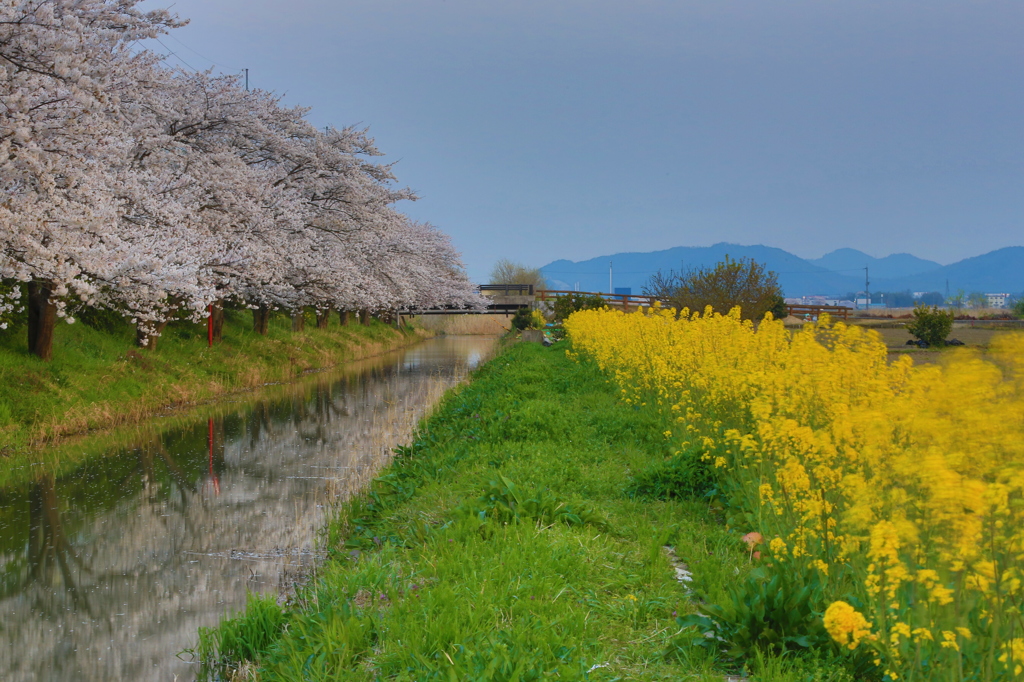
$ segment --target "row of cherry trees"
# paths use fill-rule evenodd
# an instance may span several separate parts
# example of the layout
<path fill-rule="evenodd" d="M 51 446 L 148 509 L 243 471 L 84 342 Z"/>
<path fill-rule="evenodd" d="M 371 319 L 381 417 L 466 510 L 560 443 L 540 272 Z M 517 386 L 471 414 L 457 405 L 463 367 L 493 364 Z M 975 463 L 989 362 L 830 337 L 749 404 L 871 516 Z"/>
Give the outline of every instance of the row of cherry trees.
<path fill-rule="evenodd" d="M 363 129 L 317 129 L 305 119 L 306 109 L 286 107 L 269 92 L 243 90 L 235 77 L 172 70 L 138 43 L 182 24 L 165 11 L 141 12 L 135 0 L 11 0 L 0 3 L 0 216 L 0 314 L 27 308 L 30 351 L 48 359 L 55 324 L 72 303 L 116 310 L 137 323 L 143 339 L 155 336 L 170 317 L 201 318 L 211 304 L 235 299 L 256 310 L 257 329 L 270 310 L 385 310 L 480 303 L 447 236 L 428 224 L 413 221 L 393 208 L 397 201 L 416 198 L 409 190 L 395 187 L 391 166 L 374 161 L 381 154 Z"/>

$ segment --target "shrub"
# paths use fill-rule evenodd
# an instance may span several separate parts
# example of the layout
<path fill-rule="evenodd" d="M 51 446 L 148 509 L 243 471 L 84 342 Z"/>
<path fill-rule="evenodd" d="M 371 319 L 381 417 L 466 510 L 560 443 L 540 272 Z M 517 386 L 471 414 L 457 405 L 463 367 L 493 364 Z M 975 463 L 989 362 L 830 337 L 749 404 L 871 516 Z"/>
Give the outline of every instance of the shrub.
<path fill-rule="evenodd" d="M 914 319 L 907 327 L 907 331 L 915 337 L 931 346 L 940 346 L 945 345 L 946 339 L 951 331 L 954 319 L 952 312 L 942 310 L 935 306 L 928 307 L 920 304 L 913 311 Z"/>
<path fill-rule="evenodd" d="M 511 323 L 513 329 L 520 331 L 527 329 L 540 329 L 544 327 L 545 323 L 544 317 L 539 311 L 526 308 L 519 308 L 513 316 Z"/>
<path fill-rule="evenodd" d="M 555 301 L 553 311 L 555 320 L 565 320 L 573 313 L 581 310 L 598 309 L 605 307 L 606 303 L 602 297 L 597 295 L 586 295 L 579 293 L 574 293 L 558 297 Z"/>

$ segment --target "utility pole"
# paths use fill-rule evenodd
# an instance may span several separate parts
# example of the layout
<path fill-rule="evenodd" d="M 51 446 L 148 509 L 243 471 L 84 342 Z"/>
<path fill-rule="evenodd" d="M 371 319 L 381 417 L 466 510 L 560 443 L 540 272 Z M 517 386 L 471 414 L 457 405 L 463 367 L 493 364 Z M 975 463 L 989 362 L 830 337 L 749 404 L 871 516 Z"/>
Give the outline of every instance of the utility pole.
<path fill-rule="evenodd" d="M 865 283 L 866 305 L 866 309 L 870 309 L 871 302 L 870 291 L 870 283 L 868 278 L 869 270 L 868 266 L 865 266 Z"/>
<path fill-rule="evenodd" d="M 611 260 L 609 263 L 609 294 L 614 294 L 613 283 L 613 263 Z"/>
<path fill-rule="evenodd" d="M 245 89 L 248 93 L 249 89 L 249 69 L 245 67 L 244 71 L 245 75 Z"/>

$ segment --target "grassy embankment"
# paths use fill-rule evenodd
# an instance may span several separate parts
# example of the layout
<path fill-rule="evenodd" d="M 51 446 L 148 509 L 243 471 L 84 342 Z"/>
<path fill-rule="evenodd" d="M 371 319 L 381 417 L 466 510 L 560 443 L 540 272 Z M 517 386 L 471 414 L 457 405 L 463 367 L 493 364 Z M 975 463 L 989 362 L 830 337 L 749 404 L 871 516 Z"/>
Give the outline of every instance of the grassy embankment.
<path fill-rule="evenodd" d="M 662 679 L 723 680 L 723 671 L 747 668 L 757 680 L 850 680 L 843 670 L 812 660 L 718 660 L 687 638 L 677 639 L 677 617 L 694 610 L 694 599 L 675 573 L 679 560 L 694 574 L 697 590 L 716 602 L 751 565 L 739 533 L 723 527 L 705 500 L 664 496 L 665 491 L 685 492 L 700 487 L 664 467 L 670 446 L 658 416 L 619 403 L 612 387 L 594 366 L 567 360 L 562 343 L 550 348 L 521 343 L 478 370 L 472 382 L 449 395 L 368 491 L 343 505 L 324 537 L 330 558 L 290 605 L 279 607 L 274 596 L 252 597 L 246 613 L 201 633 L 197 652 L 205 661 L 226 664 L 206 671 L 234 679 L 283 680 L 409 680 Z"/>
<path fill-rule="evenodd" d="M 335 366 L 346 361 L 373 355 L 422 339 L 423 332 L 395 329 L 375 320 L 370 326 L 352 325 L 341 327 L 335 317 L 328 329 L 318 329 L 309 321 L 304 332 L 291 332 L 291 319 L 276 315 L 265 338 L 252 331 L 251 314 L 244 310 L 226 312 L 223 341 L 208 349 L 205 326 L 183 322 L 169 324 L 154 351 L 137 348 L 133 329 L 120 320 L 91 326 L 82 323 L 57 325 L 52 362 L 42 362 L 25 350 L 25 328 L 0 332 L 0 467 L 9 466 L 31 455 L 33 449 L 70 435 L 136 422 L 169 408 L 206 401 L 233 391 L 251 389 L 269 383 L 287 381 L 312 370 Z"/>

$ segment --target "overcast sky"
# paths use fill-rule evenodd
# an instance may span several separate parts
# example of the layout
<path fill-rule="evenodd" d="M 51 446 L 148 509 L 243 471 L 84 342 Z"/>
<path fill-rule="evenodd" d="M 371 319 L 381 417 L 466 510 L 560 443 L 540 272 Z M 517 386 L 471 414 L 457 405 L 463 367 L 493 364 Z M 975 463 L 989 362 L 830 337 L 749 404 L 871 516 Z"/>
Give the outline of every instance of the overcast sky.
<path fill-rule="evenodd" d="M 877 256 L 904 251 L 945 263 L 1024 241 L 1024 3 L 1019 0 L 772 0 L 516 0 L 178 0 L 170 9 L 192 22 L 152 45 L 173 63 L 233 73 L 248 67 L 251 86 L 282 93 L 286 103 L 313 107 L 309 117 L 316 125 L 366 125 L 395 166 L 399 179 L 423 197 L 402 210 L 451 234 L 474 280 L 484 280 L 495 260 L 504 256 L 536 267 L 558 258 L 577 260 L 613 253 L 730 242 L 776 246 L 810 258 L 847 245 Z M 167 1 L 147 0 L 145 7 L 168 7 Z"/>

